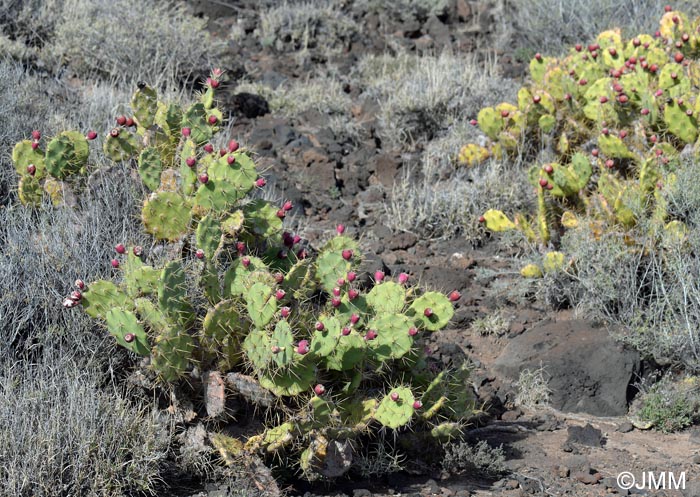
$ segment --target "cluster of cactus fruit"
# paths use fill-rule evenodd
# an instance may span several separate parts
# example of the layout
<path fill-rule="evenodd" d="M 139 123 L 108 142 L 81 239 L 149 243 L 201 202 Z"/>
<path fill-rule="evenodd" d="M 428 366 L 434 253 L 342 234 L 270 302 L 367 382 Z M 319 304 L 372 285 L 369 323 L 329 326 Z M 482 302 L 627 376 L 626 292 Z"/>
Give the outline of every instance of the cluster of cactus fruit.
<path fill-rule="evenodd" d="M 289 201 L 278 207 L 250 194 L 266 185 L 249 156 L 232 140 L 225 149 L 215 150 L 210 141 L 222 116 L 212 105 L 214 85 L 210 84 L 202 100 L 183 113 L 178 106 L 160 103 L 153 88 L 141 84 L 133 98 L 135 133 L 119 127 L 105 140 L 104 151 L 112 160 L 136 163 L 144 185 L 153 192 L 143 201 L 142 225 L 157 241 L 177 246 L 177 254 L 158 264 L 149 264 L 149 251 L 139 246 L 115 245 L 114 279 L 91 282 L 75 281 L 76 288 L 64 301 L 64 307 L 80 307 L 90 316 L 103 321 L 119 345 L 144 358 L 163 381 L 174 382 L 193 371 L 229 372 L 248 385 L 238 391 L 251 402 L 275 412 L 276 424 L 245 441 L 219 434 L 210 438 L 227 462 L 250 453 L 294 455 L 305 475 L 339 476 L 349 465 L 332 463 L 351 448 L 351 441 L 385 428 L 416 432 L 440 439 L 457 435 L 464 420 L 471 416 L 474 407 L 464 368 L 448 369 L 436 366 L 426 354 L 424 336 L 447 326 L 460 293 L 423 292 L 410 285 L 404 272 L 394 280 L 377 270 L 370 288 L 360 286 L 357 271 L 361 256 L 359 244 L 338 225 L 336 232 L 316 253 L 298 236 L 283 230 L 283 219 L 292 206 Z M 88 153 L 81 154 L 80 168 L 84 168 Z M 20 144 L 16 156 L 23 157 L 24 145 Z"/>
<path fill-rule="evenodd" d="M 474 165 L 491 157 L 512 158 L 526 142 L 536 150 L 545 149 L 556 158 L 553 162 L 534 165 L 529 172 L 529 181 L 537 192 L 537 212 L 532 216 L 518 214 L 511 220 L 502 211 L 490 210 L 478 219 L 491 231 L 518 229 L 530 240 L 546 245 L 560 231 L 589 221 L 593 233 L 598 236 L 608 227 L 629 229 L 638 224 L 640 214 L 647 213 L 659 231 L 682 239 L 686 228 L 680 221 L 669 218 L 661 190 L 675 181 L 674 171 L 679 167 L 682 153 L 700 154 L 698 143 L 700 108 L 700 18 L 690 21 L 686 15 L 667 6 L 656 33 L 623 40 L 619 30 L 604 31 L 588 46 L 577 44 L 562 58 L 545 57 L 537 53 L 530 63 L 530 82 L 519 90 L 517 104 L 504 103 L 481 110 L 472 122 L 489 138 L 486 146 L 470 144 L 463 147 L 459 159 L 463 164 Z"/>

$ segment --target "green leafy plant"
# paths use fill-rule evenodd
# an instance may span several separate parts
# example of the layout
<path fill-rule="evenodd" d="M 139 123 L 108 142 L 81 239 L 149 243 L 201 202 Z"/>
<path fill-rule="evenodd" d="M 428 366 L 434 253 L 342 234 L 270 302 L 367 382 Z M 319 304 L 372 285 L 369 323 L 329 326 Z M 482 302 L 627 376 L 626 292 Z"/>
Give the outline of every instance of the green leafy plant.
<path fill-rule="evenodd" d="M 393 282 L 379 270 L 370 289 L 358 287 L 357 269 L 362 257 L 358 242 L 344 234 L 343 225 L 314 255 L 300 237 L 283 230 L 285 214 L 293 208 L 290 201 L 278 207 L 253 195 L 266 184 L 249 155 L 232 140 L 225 149 L 215 150 L 210 141 L 218 129 L 223 115 L 213 105 L 219 73 L 214 72 L 200 101 L 185 109 L 158 101 L 156 91 L 142 83 L 132 99 L 135 133 L 123 127 L 112 129 L 102 149 L 109 158 L 134 165 L 149 194 L 144 201 L 141 214 L 144 230 L 167 248 L 165 257 L 140 246 L 115 245 L 114 278 L 92 282 L 75 281 L 77 288 L 63 301 L 66 308 L 80 306 L 88 315 L 103 322 L 119 345 L 148 360 L 150 369 L 164 382 L 174 383 L 189 377 L 195 367 L 213 377 L 225 377 L 247 401 L 267 409 L 269 423 L 263 431 L 244 440 L 218 434 L 209 437 L 225 461 L 235 465 L 236 459 L 257 453 L 289 458 L 308 478 L 340 476 L 351 468 L 353 440 L 363 440 L 380 429 L 425 434 L 439 442 L 456 436 L 474 408 L 465 369 L 445 370 L 430 365 L 421 338 L 445 327 L 453 316 L 453 302 L 459 299 L 459 293 L 424 292 L 407 284 L 406 273 Z M 82 153 L 80 164 L 70 164 L 66 177 L 86 166 Z M 18 162 L 30 160 L 18 153 Z"/>

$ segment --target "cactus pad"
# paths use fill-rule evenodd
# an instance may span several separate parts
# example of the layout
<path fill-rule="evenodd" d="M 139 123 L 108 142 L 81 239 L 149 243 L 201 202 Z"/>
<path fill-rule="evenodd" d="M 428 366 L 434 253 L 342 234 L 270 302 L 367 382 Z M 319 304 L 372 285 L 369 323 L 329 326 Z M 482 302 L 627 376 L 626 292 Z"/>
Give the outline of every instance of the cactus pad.
<path fill-rule="evenodd" d="M 136 317 L 132 312 L 118 308 L 113 308 L 108 311 L 106 315 L 106 321 L 110 334 L 116 338 L 118 344 L 126 348 L 131 351 L 144 356 L 149 355 L 150 349 L 147 336 L 142 325 L 138 321 Z M 132 341 L 128 342 L 124 339 L 127 334 L 132 334 L 134 337 Z"/>
<path fill-rule="evenodd" d="M 194 344 L 192 339 L 186 332 L 175 329 L 171 329 L 163 333 L 157 337 L 151 352 L 152 356 L 151 366 L 165 381 L 174 381 L 185 373 L 189 365 L 194 348 Z"/>
<path fill-rule="evenodd" d="M 83 308 L 88 315 L 94 318 L 99 318 L 105 320 L 108 312 L 114 308 L 130 309 L 132 301 L 128 298 L 127 294 L 120 290 L 114 283 L 104 280 L 99 280 L 89 285 L 87 289 L 83 292 L 83 296 L 81 301 Z"/>
<path fill-rule="evenodd" d="M 134 115 L 135 120 L 140 127 L 149 128 L 154 123 L 158 109 L 158 103 L 157 92 L 150 86 L 143 84 L 139 88 L 132 96 L 131 105 Z"/>
<path fill-rule="evenodd" d="M 405 316 L 400 314 L 382 314 L 367 324 L 367 329 L 376 330 L 377 336 L 375 339 L 368 342 L 370 348 L 373 352 L 376 359 L 381 362 L 391 359 L 396 359 L 400 358 L 410 351 L 413 344 L 413 338 L 409 335 L 408 331 L 414 324 L 412 320 Z"/>
<path fill-rule="evenodd" d="M 203 250 L 206 258 L 211 259 L 215 256 L 221 244 L 222 238 L 221 224 L 215 217 L 208 215 L 201 219 L 197 225 L 196 234 L 196 238 L 197 248 Z"/>
<path fill-rule="evenodd" d="M 188 327 L 195 320 L 194 308 L 187 298 L 187 285 L 185 271 L 181 264 L 177 261 L 172 261 L 165 266 L 162 270 L 158 286 L 158 302 L 160 307 L 169 319 L 183 327 Z"/>
<path fill-rule="evenodd" d="M 50 141 L 47 147 L 45 159 L 45 166 L 47 171 L 56 178 L 63 179 L 70 175 L 84 171 L 89 155 L 89 149 L 87 140 L 81 133 L 73 131 L 67 131 L 61 133 Z"/>
<path fill-rule="evenodd" d="M 406 290 L 400 285 L 392 281 L 388 281 L 375 286 L 367 295 L 367 303 L 377 315 L 386 314 L 394 314 L 399 313 L 403 310 L 406 300 Z"/>
<path fill-rule="evenodd" d="M 454 310 L 452 304 L 446 296 L 437 292 L 427 292 L 413 302 L 409 309 L 409 314 L 420 328 L 432 331 L 435 331 L 445 327 L 452 318 L 454 314 Z M 433 311 L 431 316 L 425 316 L 425 310 L 429 308 Z"/>
<path fill-rule="evenodd" d="M 271 338 L 271 347 L 279 347 L 279 352 L 272 355 L 273 361 L 280 367 L 286 367 L 291 365 L 294 358 L 295 351 L 294 346 L 294 336 L 290 325 L 285 321 L 279 321 L 276 325 Z"/>
<path fill-rule="evenodd" d="M 17 143 L 13 149 L 12 156 L 13 163 L 18 174 L 21 176 L 27 175 L 27 168 L 30 164 L 34 164 L 36 167 L 36 173 L 34 177 L 38 179 L 42 177 L 45 169 L 45 156 L 43 151 L 39 148 L 35 149 L 32 148 L 32 142 L 29 140 L 24 140 Z"/>
<path fill-rule="evenodd" d="M 125 130 L 119 130 L 119 134 L 116 137 L 109 134 L 105 140 L 103 146 L 103 150 L 106 156 L 115 162 L 125 161 L 136 157 L 139 153 L 140 147 L 135 135 Z"/>
<path fill-rule="evenodd" d="M 394 429 L 399 428 L 408 424 L 413 416 L 414 412 L 413 403 L 415 399 L 410 389 L 406 387 L 397 387 L 390 391 L 380 402 L 374 414 L 375 419 L 384 426 Z M 392 395 L 399 395 L 397 400 L 392 400 Z"/>
<path fill-rule="evenodd" d="M 190 221 L 191 216 L 190 207 L 188 201 L 175 192 L 157 192 L 150 195 L 148 199 L 144 201 L 144 205 L 142 209 L 142 219 L 146 231 L 159 239 L 173 241 L 186 234 Z"/>
<path fill-rule="evenodd" d="M 153 191 L 157 190 L 160 185 L 162 167 L 163 169 L 162 159 L 158 149 L 151 147 L 146 147 L 141 153 L 138 160 L 138 172 L 144 184 L 149 190 Z"/>
<path fill-rule="evenodd" d="M 351 370 L 364 359 L 367 348 L 366 342 L 358 332 L 353 330 L 349 335 L 341 336 L 338 341 L 336 346 L 331 354 L 325 357 L 325 363 L 327 368 L 331 370 L 344 371 Z"/>
<path fill-rule="evenodd" d="M 262 283 L 254 283 L 247 292 L 245 296 L 248 311 L 250 319 L 257 327 L 262 328 L 266 326 L 273 318 L 277 310 L 277 301 L 273 293 L 273 289 L 269 286 Z"/>

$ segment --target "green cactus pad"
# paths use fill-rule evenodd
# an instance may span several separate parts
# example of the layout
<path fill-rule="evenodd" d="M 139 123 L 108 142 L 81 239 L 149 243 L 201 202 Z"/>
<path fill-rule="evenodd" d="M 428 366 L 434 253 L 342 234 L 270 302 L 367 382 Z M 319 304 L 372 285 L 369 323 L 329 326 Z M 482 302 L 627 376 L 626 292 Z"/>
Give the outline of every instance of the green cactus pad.
<path fill-rule="evenodd" d="M 140 146 L 135 135 L 125 130 L 120 129 L 117 138 L 109 134 L 104 141 L 103 148 L 105 155 L 115 162 L 119 162 L 128 160 L 134 158 L 139 154 Z"/>
<path fill-rule="evenodd" d="M 138 125 L 144 128 L 149 128 L 154 123 L 158 109 L 158 99 L 157 92 L 151 87 L 147 85 L 143 85 L 132 95 L 131 105 L 134 115 L 134 117 Z"/>
<path fill-rule="evenodd" d="M 43 191 L 40 181 L 35 177 L 26 175 L 26 176 L 20 178 L 18 184 L 18 194 L 20 202 L 24 205 L 37 206 L 41 205 L 43 195 Z"/>
<path fill-rule="evenodd" d="M 462 433 L 462 429 L 460 424 L 456 422 L 444 422 L 434 427 L 430 432 L 432 437 L 440 441 L 445 442 L 459 437 Z"/>
<path fill-rule="evenodd" d="M 224 274 L 223 291 L 225 297 L 242 296 L 247 293 L 249 289 L 253 284 L 258 282 L 263 283 L 269 286 L 274 286 L 276 282 L 264 262 L 259 258 L 252 256 L 248 256 L 250 264 L 247 268 L 243 265 L 240 258 L 236 259 Z"/>
<path fill-rule="evenodd" d="M 316 278 L 326 292 L 331 293 L 333 289 L 337 286 L 337 280 L 340 278 L 345 278 L 347 274 L 352 268 L 351 262 L 346 260 L 342 257 L 341 253 L 328 251 L 322 251 L 319 255 L 316 261 Z"/>
<path fill-rule="evenodd" d="M 130 251 L 125 261 L 121 266 L 123 273 L 123 279 L 127 293 L 132 299 L 142 295 L 147 295 L 156 292 L 161 272 L 150 266 L 145 265 L 140 257 L 136 256 Z"/>
<path fill-rule="evenodd" d="M 142 218 L 146 232 L 150 233 L 159 239 L 174 241 L 187 233 L 191 218 L 191 214 L 189 202 L 185 198 L 174 192 L 155 192 L 145 201 L 142 210 Z"/>
<path fill-rule="evenodd" d="M 132 312 L 118 308 L 113 308 L 108 311 L 106 315 L 106 321 L 110 334 L 116 338 L 118 344 L 139 355 L 146 356 L 150 354 L 150 347 L 148 343 L 148 338 L 143 327 Z M 128 334 L 133 334 L 134 338 L 132 342 L 127 342 L 124 337 Z"/>
<path fill-rule="evenodd" d="M 221 283 L 219 279 L 219 274 L 216 266 L 213 261 L 209 261 L 204 264 L 202 271 L 199 276 L 199 287 L 203 289 L 204 294 L 211 305 L 215 305 L 222 300 Z"/>
<path fill-rule="evenodd" d="M 166 317 L 160 309 L 150 300 L 146 298 L 138 298 L 134 300 L 134 306 L 137 314 L 141 319 L 153 333 L 154 336 L 160 335 L 170 329 L 170 325 Z"/>
<path fill-rule="evenodd" d="M 308 362 L 297 362 L 282 372 L 274 373 L 268 371 L 260 376 L 260 385 L 278 396 L 295 396 L 300 394 L 309 390 L 315 381 L 316 375 L 314 365 Z"/>
<path fill-rule="evenodd" d="M 698 135 L 697 121 L 693 115 L 688 116 L 685 112 L 689 109 L 685 104 L 679 105 L 677 100 L 673 100 L 672 102 L 667 104 L 664 111 L 664 121 L 668 127 L 668 130 L 686 143 L 691 143 L 695 141 Z"/>
<path fill-rule="evenodd" d="M 316 330 L 312 336 L 310 346 L 310 352 L 319 357 L 325 357 L 331 354 L 337 345 L 340 338 L 341 325 L 335 317 L 328 317 L 318 320 L 324 324 L 324 329 L 320 331 Z"/>
<path fill-rule="evenodd" d="M 257 199 L 243 206 L 244 226 L 246 232 L 256 237 L 265 238 L 271 238 L 280 236 L 282 228 L 282 220 L 277 215 L 278 208 L 262 199 Z"/>
<path fill-rule="evenodd" d="M 181 326 L 185 328 L 192 324 L 195 318 L 194 308 L 187 298 L 187 284 L 185 270 L 179 261 L 172 261 L 165 266 L 162 270 L 158 286 L 158 302 L 160 307 L 169 319 Z"/>
<path fill-rule="evenodd" d="M 45 167 L 45 156 L 43 151 L 38 148 L 33 150 L 32 145 L 32 141 L 28 140 L 24 140 L 17 143 L 13 149 L 12 156 L 13 163 L 17 172 L 21 176 L 28 175 L 27 168 L 30 164 L 34 164 L 36 168 L 36 172 L 34 178 L 39 179 L 44 175 Z"/>
<path fill-rule="evenodd" d="M 227 236 L 235 239 L 243 228 L 244 222 L 244 216 L 243 211 L 237 210 L 232 213 L 222 220 L 221 224 L 221 228 L 223 232 Z"/>
<path fill-rule="evenodd" d="M 207 259 L 212 259 L 218 251 L 222 241 L 221 223 L 212 215 L 208 215 L 201 219 L 197 225 L 196 234 L 196 238 L 197 248 L 203 250 Z"/>
<path fill-rule="evenodd" d="M 269 367 L 272 358 L 271 341 L 270 337 L 266 331 L 257 328 L 249 331 L 243 342 L 242 348 L 246 358 L 257 371 L 261 371 Z"/>
<path fill-rule="evenodd" d="M 296 262 L 289 270 L 285 276 L 282 287 L 286 292 L 290 292 L 295 300 L 305 300 L 312 295 L 316 288 L 316 283 L 313 278 L 312 261 L 309 259 L 304 259 Z"/>
<path fill-rule="evenodd" d="M 269 286 L 262 283 L 254 283 L 249 289 L 245 295 L 249 316 L 252 322 L 259 328 L 264 328 L 273 318 L 277 310 L 277 299 L 275 298 L 273 289 Z"/>
<path fill-rule="evenodd" d="M 249 323 L 239 314 L 239 304 L 231 299 L 219 303 L 208 311 L 203 322 L 201 343 L 210 351 L 219 351 L 222 361 L 219 365 L 228 369 L 241 361 L 241 343 L 249 328 Z"/>
<path fill-rule="evenodd" d="M 237 161 L 230 165 L 224 156 L 211 164 L 208 168 L 207 173 L 209 178 L 208 182 L 199 186 L 195 195 L 195 204 L 204 210 L 229 211 L 241 199 L 245 197 L 254 185 L 256 177 L 255 173 L 251 173 Z M 257 207 L 262 200 L 253 201 Z M 252 212 L 253 206 L 250 211 L 243 211 L 247 213 Z"/>
<path fill-rule="evenodd" d="M 271 347 L 277 346 L 280 350 L 276 354 L 272 354 L 273 361 L 280 367 L 287 367 L 291 365 L 294 359 L 295 350 L 294 345 L 294 335 L 288 322 L 283 320 L 278 322 L 277 323 L 271 337 Z"/>
<path fill-rule="evenodd" d="M 374 414 L 374 418 L 384 426 L 394 429 L 407 425 L 413 416 L 414 412 L 413 404 L 415 399 L 410 389 L 406 387 L 397 387 L 390 391 L 380 402 Z M 400 397 L 396 401 L 391 398 L 391 394 L 396 394 Z"/>
<path fill-rule="evenodd" d="M 371 291 L 367 294 L 367 303 L 377 315 L 386 314 L 396 314 L 402 311 L 405 305 L 406 299 L 406 291 L 403 286 L 391 281 L 388 281 L 374 286 Z"/>
<path fill-rule="evenodd" d="M 165 104 L 159 102 L 155 118 L 155 123 L 169 135 L 171 143 L 175 144 L 179 141 L 181 134 L 183 112 L 179 105 L 172 103 L 166 106 Z"/>
<path fill-rule="evenodd" d="M 516 228 L 515 224 L 501 211 L 493 209 L 488 209 L 483 215 L 487 229 L 496 232 L 512 230 Z"/>
<path fill-rule="evenodd" d="M 353 369 L 356 365 L 360 364 L 365 357 L 367 346 L 365 341 L 357 331 L 352 330 L 350 334 L 339 338 L 336 346 L 330 355 L 325 355 L 325 363 L 328 370 L 345 371 Z"/>
<path fill-rule="evenodd" d="M 266 448 L 267 452 L 274 453 L 293 442 L 296 432 L 296 425 L 291 422 L 287 422 L 275 427 L 267 429 L 262 436 L 261 445 Z"/>
<path fill-rule="evenodd" d="M 349 323 L 352 314 L 356 314 L 360 319 L 357 324 L 361 326 L 364 322 L 370 311 L 365 295 L 360 295 L 351 301 L 346 292 L 341 299 L 341 304 L 337 309 L 337 315 Z"/>
<path fill-rule="evenodd" d="M 377 338 L 368 342 L 369 347 L 372 351 L 374 356 L 378 361 L 382 362 L 392 359 L 396 359 L 400 358 L 410 351 L 413 345 L 413 338 L 408 334 L 408 330 L 414 325 L 413 321 L 407 317 L 401 314 L 381 314 L 376 318 L 369 322 L 366 327 L 377 332 Z"/>
<path fill-rule="evenodd" d="M 204 105 L 205 109 L 211 109 L 214 104 L 214 90 L 212 87 L 208 87 L 200 96 L 200 102 Z"/>
<path fill-rule="evenodd" d="M 207 120 L 207 111 L 203 103 L 195 103 L 187 109 L 182 118 L 182 127 L 190 127 L 192 140 L 198 145 L 200 145 L 210 140 L 212 136 L 212 129 Z"/>
<path fill-rule="evenodd" d="M 556 251 L 552 251 L 547 253 L 543 258 L 543 268 L 545 273 L 555 273 L 563 269 L 566 261 L 564 253 Z"/>
<path fill-rule="evenodd" d="M 64 203 L 66 198 L 72 198 L 69 185 L 66 182 L 57 180 L 51 177 L 45 179 L 43 187 L 44 191 L 48 194 L 54 206 L 58 206 Z"/>
<path fill-rule="evenodd" d="M 156 338 L 156 342 L 151 351 L 152 360 L 151 367 L 166 381 L 171 382 L 176 380 L 186 372 L 193 354 L 194 346 L 192 338 L 185 332 L 173 329 L 162 334 Z"/>
<path fill-rule="evenodd" d="M 435 292 L 427 292 L 422 296 L 415 300 L 409 308 L 408 315 L 413 318 L 419 328 L 434 331 L 444 328 L 454 315 L 453 305 L 446 296 L 441 293 Z M 430 317 L 426 317 L 424 311 L 428 308 L 432 309 L 433 313 Z"/>
<path fill-rule="evenodd" d="M 361 432 L 367 429 L 374 416 L 379 402 L 375 399 L 354 399 L 341 404 L 341 417 L 344 425 L 350 426 L 355 432 Z"/>
<path fill-rule="evenodd" d="M 541 278 L 543 275 L 543 273 L 539 266 L 532 264 L 528 264 L 522 268 L 521 267 L 520 273 L 523 277 L 532 279 Z"/>
<path fill-rule="evenodd" d="M 198 177 L 197 172 L 197 167 L 189 167 L 186 162 L 188 158 L 195 157 L 196 159 L 196 146 L 192 140 L 188 139 L 183 144 L 180 154 L 180 167 L 181 185 L 182 193 L 186 196 L 192 195 L 195 191 Z"/>
<path fill-rule="evenodd" d="M 132 308 L 132 302 L 126 294 L 110 281 L 104 280 L 99 280 L 89 285 L 87 289 L 83 291 L 81 303 L 84 310 L 90 317 L 97 318 L 105 320 L 109 310 L 116 308 L 120 308 L 128 310 Z"/>
<path fill-rule="evenodd" d="M 146 147 L 141 153 L 138 160 L 138 172 L 144 184 L 149 190 L 154 191 L 158 189 L 160 185 L 161 174 L 163 167 L 162 159 L 158 149 L 151 147 Z"/>
<path fill-rule="evenodd" d="M 493 140 L 497 140 L 499 133 L 504 129 L 504 121 L 500 114 L 492 106 L 481 110 L 479 113 L 477 118 L 478 124 L 481 129 L 487 136 Z"/>
<path fill-rule="evenodd" d="M 74 131 L 66 131 L 61 133 L 50 141 L 47 147 L 45 158 L 45 166 L 47 171 L 56 178 L 63 179 L 70 175 L 84 171 L 89 155 L 89 148 L 87 139 L 81 133 Z"/>
<path fill-rule="evenodd" d="M 622 139 L 616 136 L 610 135 L 600 135 L 598 138 L 598 144 L 601 152 L 608 157 L 621 159 L 628 158 L 634 158 L 635 156 L 629 149 Z"/>

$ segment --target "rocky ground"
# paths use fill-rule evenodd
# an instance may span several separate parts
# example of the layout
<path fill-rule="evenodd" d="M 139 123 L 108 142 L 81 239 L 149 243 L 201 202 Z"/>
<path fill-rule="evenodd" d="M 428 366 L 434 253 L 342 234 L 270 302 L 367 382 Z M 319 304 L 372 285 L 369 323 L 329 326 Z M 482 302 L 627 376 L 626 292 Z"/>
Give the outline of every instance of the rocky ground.
<path fill-rule="evenodd" d="M 360 131 L 360 139 L 334 135 L 329 124 L 329 116 L 313 110 L 292 118 L 271 114 L 267 101 L 256 94 L 234 92 L 236 78 L 275 85 L 302 77 L 328 62 L 322 47 L 312 48 L 302 64 L 288 53 L 263 46 L 253 34 L 264 1 L 219 2 L 198 0 L 193 9 L 210 17 L 210 29 L 224 37 L 235 24 L 249 35 L 231 44 L 230 67 L 225 68 L 232 79 L 221 107 L 233 110 L 235 118 L 232 134 L 259 156 L 278 194 L 293 201 L 299 214 L 308 218 L 305 234 L 310 240 L 342 221 L 353 231 L 361 231 L 368 271 L 383 267 L 389 273 L 408 272 L 423 285 L 446 291 L 457 289 L 463 294 L 452 329 L 436 336 L 430 345 L 434 356 L 447 362 L 466 355 L 474 365 L 474 388 L 485 415 L 466 436 L 506 450 L 508 475 L 494 477 L 396 474 L 379 481 L 341 482 L 332 487 L 293 485 L 289 494 L 367 496 L 371 495 L 476 496 L 562 495 L 583 496 L 628 495 L 615 484 L 618 473 L 626 470 L 638 476 L 647 471 L 686 471 L 686 491 L 632 490 L 639 495 L 700 496 L 700 429 L 668 435 L 634 426 L 627 417 L 627 408 L 636 391 L 630 385 L 651 372 L 653 366 L 642 361 L 637 353 L 616 343 L 603 323 L 590 322 L 566 309 L 556 311 L 520 279 L 509 263 L 509 255 L 492 242 L 474 248 L 461 239 L 430 241 L 410 232 L 395 233 L 385 225 L 387 194 L 409 163 L 419 160 L 423 146 L 410 149 L 384 143 L 380 138 L 377 104 L 350 85 L 343 90 L 353 99 L 353 118 Z M 437 51 L 448 45 L 461 54 L 482 50 L 490 40 L 505 3 L 456 0 L 444 16 L 408 15 L 386 19 L 368 11 L 352 11 L 366 35 L 342 41 L 343 49 L 331 62 L 342 72 L 349 72 L 363 53 L 383 53 L 397 44 L 413 52 Z M 549 408 L 527 409 L 516 406 L 517 384 L 522 369 L 534 371 L 543 366 L 551 392 Z M 498 54 L 507 77 L 523 77 L 523 67 L 506 52 Z M 213 486 L 195 496 L 226 496 L 225 487 Z"/>

